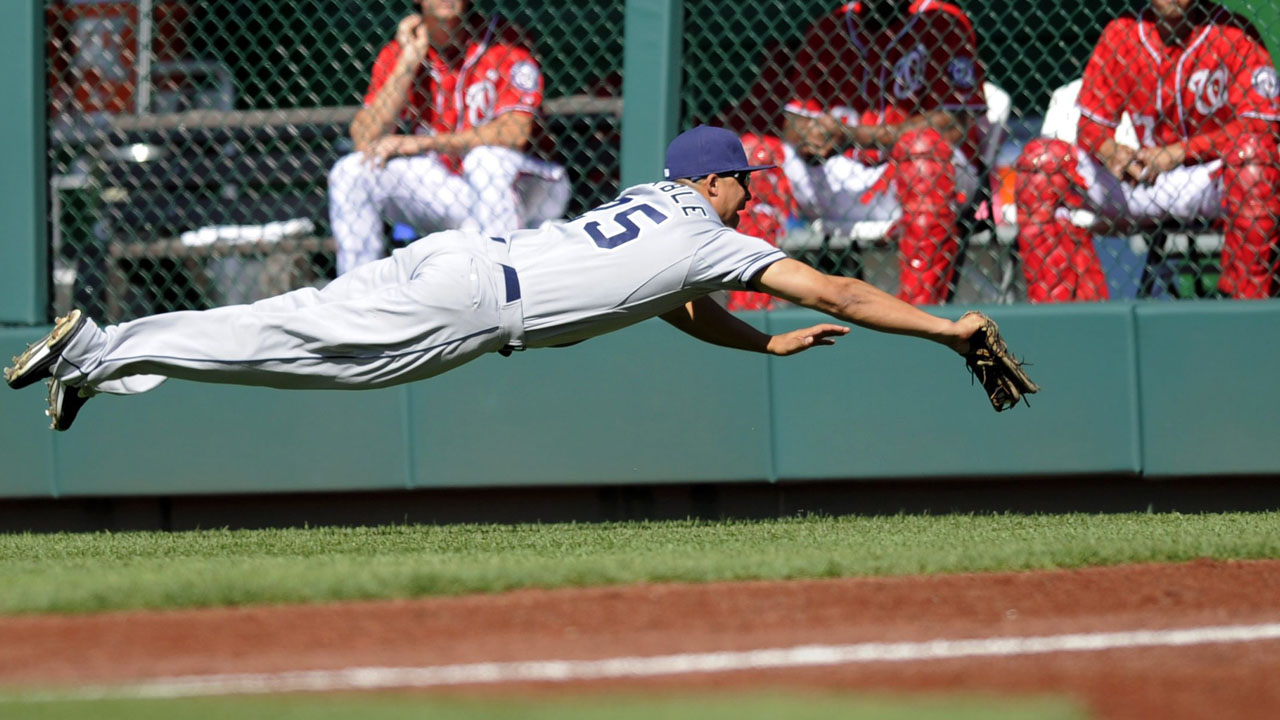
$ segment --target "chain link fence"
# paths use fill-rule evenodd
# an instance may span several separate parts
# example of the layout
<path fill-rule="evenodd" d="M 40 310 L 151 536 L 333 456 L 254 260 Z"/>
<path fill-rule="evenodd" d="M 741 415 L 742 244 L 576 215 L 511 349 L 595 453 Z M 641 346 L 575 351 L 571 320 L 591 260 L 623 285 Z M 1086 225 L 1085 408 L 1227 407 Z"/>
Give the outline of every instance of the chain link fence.
<path fill-rule="evenodd" d="M 1145 0 L 1106 0 L 1089 4 L 958 0 L 959 14 L 933 3 L 867 2 L 856 9 L 818 0 L 777 0 L 732 4 L 685 0 L 682 125 L 715 122 L 745 133 L 752 153 L 776 158 L 785 169 L 756 179 L 747 227 L 823 270 L 858 276 L 920 302 L 1010 302 L 1088 298 L 1080 288 L 1099 281 L 1103 297 L 1198 298 L 1218 295 L 1224 243 L 1263 243 L 1268 274 L 1276 231 L 1268 223 L 1275 168 L 1260 170 L 1249 199 L 1234 211 L 1151 218 L 1141 227 L 1127 227 L 1062 196 L 1044 217 L 1034 202 L 1019 204 L 1017 161 L 1042 133 L 1053 92 L 1080 78 L 1108 21 L 1149 7 Z M 49 99 L 49 167 L 54 314 L 76 305 L 112 322 L 161 311 L 249 301 L 296 287 L 325 284 L 343 269 L 345 236 L 370 238 L 358 252 L 375 256 L 415 236 L 446 227 L 488 227 L 467 201 L 442 190 L 463 177 L 476 182 L 459 152 L 445 153 L 436 170 L 418 169 L 335 215 L 360 232 L 334 228 L 334 203 L 370 191 L 367 176 L 345 183 L 342 199 L 329 192 L 336 166 L 355 149 L 353 123 L 369 91 L 375 60 L 417 3 L 393 0 L 45 0 Z M 477 73 L 457 83 L 448 70 L 419 74 L 412 82 L 438 116 L 411 102 L 390 131 L 422 139 L 428 127 L 466 130 L 531 101 L 540 116 L 516 164 L 519 176 L 545 174 L 564 194 L 500 183 L 502 193 L 517 193 L 515 223 L 570 216 L 615 195 L 618 188 L 624 0 L 553 4 L 534 0 L 477 0 L 472 5 L 476 41 L 506 53 L 466 65 Z M 914 84 L 929 81 L 907 93 L 921 112 L 947 111 L 930 132 L 914 132 L 915 149 L 895 161 L 891 142 L 850 151 L 821 116 L 838 116 L 849 126 L 902 120 L 870 102 L 867 87 L 851 93 L 850 77 L 893 91 L 893 82 Z M 1280 11 L 1272 0 L 1242 0 L 1231 7 L 1252 21 L 1264 43 L 1280 32 Z M 916 55 L 907 45 L 850 61 L 849 49 L 881 36 L 868 28 L 893 26 L 890 34 L 941 48 Z M 1060 247 L 1028 240 L 1029 217 L 1050 228 Z M 934 36 L 904 29 L 903 20 L 923 13 Z M 1254 93 L 1275 92 L 1275 75 L 1253 75 Z M 1232 89 L 1201 81 L 1201 90 L 1233 98 Z M 1219 172 L 1206 192 L 1225 194 Z M 1074 116 L 1056 122 L 1074 136 Z M 805 136 L 788 117 L 810 123 Z M 373 207 L 376 228 L 361 213 Z M 765 306 L 740 298 L 739 308 Z"/>
<path fill-rule="evenodd" d="M 1194 1 L 1187 13 L 1203 12 L 1214 29 L 1202 38 L 1203 21 L 1192 22 L 1179 50 L 1152 34 L 1155 4 L 1149 0 L 1105 0 L 1088 4 L 982 0 L 838 3 L 819 0 L 775 0 L 732 7 L 706 0 L 685 1 L 683 127 L 709 121 L 741 131 L 758 160 L 781 163 L 784 170 L 759 176 L 747 225 L 793 255 L 826 271 L 861 277 L 914 302 L 1007 302 L 1139 298 L 1264 297 L 1275 293 L 1275 155 L 1261 158 L 1256 178 L 1238 182 L 1244 198 L 1232 198 L 1220 167 L 1197 174 L 1190 159 L 1167 175 L 1178 183 L 1131 181 L 1122 207 L 1116 207 L 1117 184 L 1092 175 L 1089 160 L 1069 155 L 1086 179 L 1070 175 L 1083 199 L 1052 187 L 1067 171 L 1048 171 L 1041 134 L 1075 142 L 1078 113 L 1074 97 L 1092 53 L 1117 57 L 1093 83 L 1113 87 L 1124 112 L 1115 138 L 1135 148 L 1158 146 L 1228 125 L 1202 162 L 1230 154 L 1241 116 L 1277 121 L 1275 69 L 1258 48 L 1280 36 L 1280 12 L 1271 0 L 1232 1 L 1229 8 Z M 820 130 L 822 115 L 852 125 L 888 124 L 941 111 L 974 129 L 942 129 L 944 145 L 896 140 L 903 159 L 893 160 L 894 138 L 880 138 L 870 152 L 853 131 Z M 1131 18 L 1126 30 L 1102 40 L 1103 28 L 1122 15 Z M 1186 117 L 1161 117 L 1146 106 L 1184 109 Z M 1276 124 L 1263 122 L 1261 132 L 1273 149 Z M 1238 278 L 1221 283 L 1224 256 Z M 1019 157 L 1030 170 L 1018 176 Z"/>
<path fill-rule="evenodd" d="M 405 0 L 45 0 L 49 91 L 49 157 L 54 314 L 74 305 L 113 322 L 155 312 L 250 301 L 297 287 L 327 283 L 338 271 L 339 246 L 331 218 L 330 171 L 354 149 L 350 127 L 367 92 L 378 52 L 395 37 L 399 21 L 421 8 Z M 556 210 L 569 215 L 617 194 L 623 0 L 586 3 L 580 7 L 529 0 L 482 0 L 472 3 L 476 34 L 466 46 L 485 58 L 467 64 L 461 87 L 442 92 L 451 79 L 421 71 L 413 82 L 448 107 L 463 106 L 461 117 L 440 112 L 437 125 L 462 130 L 480 124 L 479 115 L 528 99 L 540 117 L 522 154 L 563 169 L 567 202 Z M 380 213 L 376 254 L 418 235 L 449 227 L 451 218 L 390 210 Z M 407 108 L 389 132 L 420 136 L 433 121 Z M 425 196 L 435 204 L 460 202 L 429 187 L 414 187 L 406 181 L 389 193 Z M 515 74 L 530 90 L 510 101 L 500 95 L 514 79 L 493 73 Z M 507 47 L 512 37 L 532 53 L 519 56 Z M 465 177 L 456 165 L 446 167 L 452 178 Z M 499 17 L 505 35 L 492 32 Z"/>

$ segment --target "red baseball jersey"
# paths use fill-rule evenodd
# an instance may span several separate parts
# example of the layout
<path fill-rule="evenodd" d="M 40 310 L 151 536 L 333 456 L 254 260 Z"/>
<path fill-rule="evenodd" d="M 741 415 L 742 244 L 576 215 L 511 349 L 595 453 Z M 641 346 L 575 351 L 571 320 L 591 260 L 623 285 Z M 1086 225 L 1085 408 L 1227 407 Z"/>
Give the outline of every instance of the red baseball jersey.
<path fill-rule="evenodd" d="M 452 68 L 431 48 L 409 91 L 409 96 L 400 119 L 413 127 L 436 133 L 457 132 L 477 127 L 504 113 L 515 111 L 537 114 L 543 97 L 543 77 L 539 66 L 526 44 L 521 41 L 519 31 L 494 16 L 474 33 L 467 47 L 464 63 Z M 366 107 L 372 103 L 395 67 L 400 51 L 398 42 L 393 40 L 381 50 L 374 64 L 370 85 L 364 99 Z"/>
<path fill-rule="evenodd" d="M 896 124 L 914 115 L 939 110 L 981 112 L 987 108 L 983 92 L 984 70 L 977 57 L 976 38 L 969 18 L 956 6 L 935 0 L 916 0 L 907 13 L 878 28 L 866 23 L 867 10 L 860 1 L 848 4 L 820 20 L 808 32 L 803 46 L 796 56 L 791 78 L 796 93 L 785 109 L 792 113 L 811 116 L 826 112 L 851 125 Z M 971 157 L 975 157 L 979 139 L 977 126 L 963 149 Z M 864 160 L 877 163 L 879 152 L 863 151 Z"/>
<path fill-rule="evenodd" d="M 1273 63 L 1261 39 L 1248 20 L 1217 5 L 1210 5 L 1182 46 L 1165 46 L 1155 26 L 1155 13 L 1148 7 L 1136 15 L 1126 14 L 1107 24 L 1084 72 L 1078 102 L 1083 118 L 1115 129 L 1124 111 L 1130 114 L 1141 145 L 1151 147 L 1183 142 L 1198 135 L 1222 130 L 1228 123 L 1241 118 L 1280 122 L 1280 86 Z"/>

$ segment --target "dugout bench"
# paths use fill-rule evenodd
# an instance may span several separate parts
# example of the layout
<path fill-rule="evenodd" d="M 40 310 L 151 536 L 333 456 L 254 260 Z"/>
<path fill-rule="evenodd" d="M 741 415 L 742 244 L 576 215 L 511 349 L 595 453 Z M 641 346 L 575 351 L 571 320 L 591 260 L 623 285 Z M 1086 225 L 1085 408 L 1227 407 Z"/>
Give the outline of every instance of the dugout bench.
<path fill-rule="evenodd" d="M 351 146 L 346 132 L 358 106 L 328 108 L 248 111 L 201 110 L 177 113 L 116 116 L 97 142 L 85 144 L 82 180 L 69 183 L 66 177 L 54 178 L 55 286 L 59 267 L 73 266 L 74 289 L 55 297 L 55 312 L 79 305 L 111 322 L 167 310 L 203 308 L 251 301 L 308 285 L 319 285 L 334 277 L 335 242 L 328 231 L 327 175 L 332 166 Z M 601 148 L 616 144 L 621 98 L 580 95 L 546 99 L 543 106 L 545 122 L 556 143 L 556 160 L 568 168 L 574 188 L 570 211 L 605 199 L 617 190 L 616 146 L 613 167 L 602 167 Z M 69 187 L 80 191 L 78 210 L 91 216 L 74 234 L 62 220 Z"/>

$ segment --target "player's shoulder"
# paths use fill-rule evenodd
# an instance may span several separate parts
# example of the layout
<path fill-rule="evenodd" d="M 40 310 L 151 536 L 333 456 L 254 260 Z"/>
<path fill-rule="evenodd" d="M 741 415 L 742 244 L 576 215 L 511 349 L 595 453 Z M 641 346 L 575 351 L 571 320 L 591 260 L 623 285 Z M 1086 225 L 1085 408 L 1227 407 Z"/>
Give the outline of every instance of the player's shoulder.
<path fill-rule="evenodd" d="M 1151 25 L 1151 21 L 1143 18 L 1140 14 L 1132 11 L 1126 11 L 1109 21 L 1102 31 L 1100 42 L 1109 41 L 1113 42 L 1122 38 L 1136 38 L 1141 24 Z"/>
<path fill-rule="evenodd" d="M 1229 43 L 1249 42 L 1265 46 L 1265 42 L 1254 24 L 1247 16 L 1233 11 L 1221 5 L 1211 5 L 1205 10 L 1208 17 L 1208 23 Z"/>
<path fill-rule="evenodd" d="M 375 62 L 380 63 L 397 60 L 401 51 L 400 43 L 396 40 L 392 39 L 381 47 L 376 57 Z"/>

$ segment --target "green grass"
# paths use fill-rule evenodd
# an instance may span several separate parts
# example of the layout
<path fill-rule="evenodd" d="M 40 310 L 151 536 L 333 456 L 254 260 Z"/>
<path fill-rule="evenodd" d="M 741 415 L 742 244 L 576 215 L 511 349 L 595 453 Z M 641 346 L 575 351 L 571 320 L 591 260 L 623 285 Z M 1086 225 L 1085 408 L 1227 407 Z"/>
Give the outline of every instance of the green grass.
<path fill-rule="evenodd" d="M 1280 557 L 1280 512 L 1219 514 L 1019 515 L 802 518 L 768 521 L 524 525 L 404 526 L 243 531 L 213 530 L 172 533 L 145 532 L 0 536 L 0 613 L 63 612 L 302 602 L 488 592 L 527 587 L 583 586 L 641 582 L 803 578 L 1073 567 L 1137 562 Z"/>
<path fill-rule="evenodd" d="M 591 695 L 570 699 L 551 698 L 487 700 L 445 699 L 405 694 L 250 697 L 177 700 L 131 700 L 23 702 L 0 702 L 0 716 L 39 720 L 170 720 L 174 718 L 198 718 L 202 720 L 402 720 L 426 718 L 437 720 L 581 720 L 607 717 L 611 720 L 744 720 L 784 718 L 791 720 L 830 720 L 834 718 L 857 720 L 915 720 L 936 718 L 950 720 L 1078 720 L 1086 715 L 1068 701 L 1042 698 L 1003 698 L 971 696 L 868 697 L 829 693 L 813 694 L 732 695 L 715 693 L 658 698 L 635 696 Z"/>

